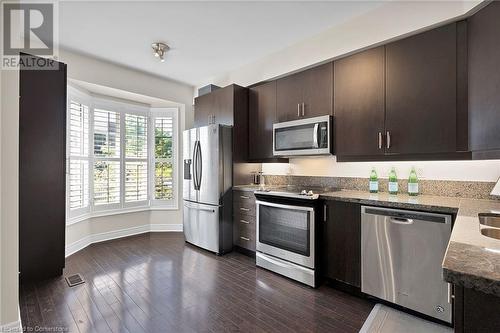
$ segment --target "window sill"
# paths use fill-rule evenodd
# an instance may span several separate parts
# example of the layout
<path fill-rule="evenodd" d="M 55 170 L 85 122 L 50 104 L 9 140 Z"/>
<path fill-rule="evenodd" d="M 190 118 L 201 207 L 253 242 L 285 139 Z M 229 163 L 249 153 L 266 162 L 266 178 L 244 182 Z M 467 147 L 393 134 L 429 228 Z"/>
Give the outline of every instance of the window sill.
<path fill-rule="evenodd" d="M 92 218 L 108 216 L 125 214 L 138 212 L 149 211 L 174 211 L 179 209 L 177 205 L 171 206 L 141 206 L 129 208 L 125 208 L 110 210 L 100 211 L 96 211 L 91 213 L 87 213 L 74 217 L 66 219 L 66 226 L 70 226 L 78 223 Z"/>

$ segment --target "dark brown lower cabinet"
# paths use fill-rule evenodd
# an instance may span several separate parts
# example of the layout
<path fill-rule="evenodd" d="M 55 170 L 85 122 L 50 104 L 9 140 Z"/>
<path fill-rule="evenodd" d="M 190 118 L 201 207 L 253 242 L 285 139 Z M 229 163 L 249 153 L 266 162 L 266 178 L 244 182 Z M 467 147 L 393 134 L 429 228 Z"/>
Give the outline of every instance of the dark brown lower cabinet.
<path fill-rule="evenodd" d="M 242 249 L 245 249 L 247 253 L 255 252 L 256 248 L 256 206 L 254 193 L 250 191 L 233 190 L 233 239 L 234 245 Z"/>
<path fill-rule="evenodd" d="M 327 218 L 323 225 L 323 248 L 322 252 L 323 258 L 322 263 L 324 275 L 328 278 L 342 282 L 357 287 L 361 287 L 361 208 L 360 204 L 336 201 L 326 201 Z"/>
<path fill-rule="evenodd" d="M 61 275 L 65 261 L 65 223 L 66 201 L 65 197 L 66 185 L 66 82 L 66 65 L 60 62 L 58 70 L 37 70 L 20 68 L 19 135 L 19 261 L 21 281 L 40 280 Z M 29 55 L 22 55 L 26 58 L 39 58 Z"/>
<path fill-rule="evenodd" d="M 486 294 L 475 290 L 456 286 L 455 289 L 455 310 L 454 327 L 456 333 L 471 333 L 482 332 L 487 333 L 500 332 L 500 297 L 495 296 L 490 294 Z"/>

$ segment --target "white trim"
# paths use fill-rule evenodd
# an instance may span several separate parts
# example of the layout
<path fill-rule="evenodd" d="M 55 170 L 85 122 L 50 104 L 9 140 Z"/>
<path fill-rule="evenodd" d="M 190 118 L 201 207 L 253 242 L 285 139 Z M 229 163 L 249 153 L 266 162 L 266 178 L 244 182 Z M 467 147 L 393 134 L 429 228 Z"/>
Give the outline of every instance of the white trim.
<path fill-rule="evenodd" d="M 148 224 L 140 226 L 117 230 L 101 233 L 89 235 L 77 241 L 65 246 L 65 258 L 83 249 L 92 244 L 115 239 L 120 238 L 151 232 L 183 232 L 183 224 Z"/>
<path fill-rule="evenodd" d="M 97 217 L 102 217 L 104 216 L 117 215 L 130 213 L 153 210 L 148 206 L 140 206 L 142 207 L 119 208 L 113 210 L 109 210 L 95 211 L 68 219 L 66 224 L 67 226 L 75 224 L 82 221 Z"/>
<path fill-rule="evenodd" d="M 0 325 L 0 332 L 5 332 L 22 333 L 23 331 L 21 317 L 20 313 L 20 309 L 18 306 L 18 320 L 13 322 L 8 323 L 4 325 Z"/>

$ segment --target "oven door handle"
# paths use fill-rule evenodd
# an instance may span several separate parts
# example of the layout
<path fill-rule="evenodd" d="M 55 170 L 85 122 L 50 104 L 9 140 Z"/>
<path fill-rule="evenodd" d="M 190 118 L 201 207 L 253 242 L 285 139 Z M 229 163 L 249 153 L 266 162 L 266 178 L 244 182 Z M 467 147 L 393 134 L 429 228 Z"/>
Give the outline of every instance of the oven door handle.
<path fill-rule="evenodd" d="M 288 209 L 306 211 L 313 213 L 314 212 L 314 208 L 309 206 L 293 205 L 278 204 L 278 203 L 256 200 L 256 205 L 266 206 L 278 208 Z"/>

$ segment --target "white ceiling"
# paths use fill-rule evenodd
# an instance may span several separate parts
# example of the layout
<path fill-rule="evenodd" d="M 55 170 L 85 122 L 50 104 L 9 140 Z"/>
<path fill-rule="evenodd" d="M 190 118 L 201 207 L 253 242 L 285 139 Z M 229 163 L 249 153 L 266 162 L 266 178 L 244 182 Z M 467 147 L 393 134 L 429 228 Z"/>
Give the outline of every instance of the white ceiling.
<path fill-rule="evenodd" d="M 182 2 L 162 1 L 142 2 L 120 1 L 105 2 L 87 1 L 60 1 L 59 6 L 59 33 L 60 47 L 104 59 L 133 68 L 190 84 L 195 86 L 211 78 L 257 60 L 271 53 L 337 25 L 375 8 L 383 3 L 379 1 L 340 1 L 318 2 L 313 1 L 275 2 L 266 1 L 254 2 L 230 1 L 232 2 L 192 1 Z M 156 41 L 165 41 L 173 48 L 167 55 L 164 64 L 153 57 L 150 44 Z"/>

